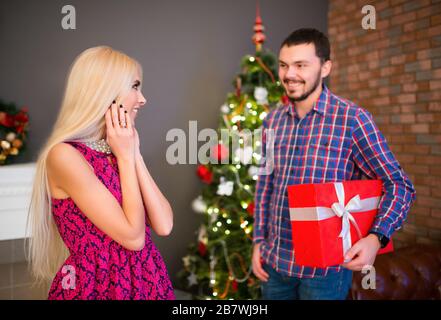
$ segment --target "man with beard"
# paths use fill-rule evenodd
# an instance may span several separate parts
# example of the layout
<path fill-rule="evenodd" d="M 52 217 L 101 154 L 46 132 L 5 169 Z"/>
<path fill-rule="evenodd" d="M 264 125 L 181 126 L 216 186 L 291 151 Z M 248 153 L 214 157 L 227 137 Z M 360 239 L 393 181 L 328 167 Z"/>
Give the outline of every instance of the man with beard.
<path fill-rule="evenodd" d="M 387 244 L 393 232 L 400 228 L 408 213 L 411 204 L 415 199 L 414 187 L 398 163 L 369 113 L 356 105 L 333 94 L 322 82 L 331 72 L 330 48 L 329 41 L 323 33 L 314 29 L 300 29 L 295 31 L 282 43 L 279 55 L 279 76 L 290 102 L 273 110 L 264 119 L 263 127 L 274 131 L 273 170 L 271 174 L 259 175 L 256 187 L 252 266 L 254 274 L 262 281 L 262 294 L 264 299 L 345 299 L 351 286 L 352 272 L 373 264 L 378 250 Z M 295 264 L 295 249 L 292 244 L 287 191 L 287 185 L 314 183 L 338 182 L 350 180 L 359 180 L 364 177 L 383 180 L 384 194 L 380 202 L 378 214 L 367 236 L 355 243 L 345 256 L 345 264 L 321 268 L 313 268 Z M 264 134 L 263 147 L 265 157 L 266 141 Z"/>

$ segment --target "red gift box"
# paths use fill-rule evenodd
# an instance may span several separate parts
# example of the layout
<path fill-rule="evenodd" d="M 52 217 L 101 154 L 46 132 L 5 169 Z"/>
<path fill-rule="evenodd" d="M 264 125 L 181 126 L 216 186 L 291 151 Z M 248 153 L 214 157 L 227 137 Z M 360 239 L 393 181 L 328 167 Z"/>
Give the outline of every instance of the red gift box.
<path fill-rule="evenodd" d="M 355 180 L 335 183 L 307 184 L 288 186 L 288 192 L 293 245 L 295 252 L 296 264 L 305 266 L 322 268 L 342 264 L 344 260 L 344 255 L 351 247 L 356 242 L 367 235 L 375 219 L 382 194 L 382 180 Z M 393 251 L 393 245 L 391 240 L 386 247 L 378 251 L 378 255 Z"/>

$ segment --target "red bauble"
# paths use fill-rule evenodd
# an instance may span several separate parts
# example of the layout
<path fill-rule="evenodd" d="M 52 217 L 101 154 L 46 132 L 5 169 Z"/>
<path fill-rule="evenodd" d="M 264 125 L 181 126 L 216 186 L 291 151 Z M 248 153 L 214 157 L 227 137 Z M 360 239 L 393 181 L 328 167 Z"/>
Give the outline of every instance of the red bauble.
<path fill-rule="evenodd" d="M 24 131 L 24 126 L 22 125 L 18 127 L 17 127 L 16 131 L 18 131 L 16 132 L 22 134 Z"/>
<path fill-rule="evenodd" d="M 232 283 L 232 291 L 235 292 L 238 290 L 238 284 L 236 280 L 233 280 Z"/>
<path fill-rule="evenodd" d="M 28 115 L 27 114 L 24 110 L 22 110 L 16 115 L 15 116 L 15 121 L 22 123 L 27 123 L 29 119 Z"/>
<path fill-rule="evenodd" d="M 198 247 L 199 254 L 202 256 L 205 256 L 207 251 L 207 247 L 206 246 L 203 242 L 199 242 Z"/>
<path fill-rule="evenodd" d="M 197 170 L 197 174 L 202 181 L 207 184 L 211 184 L 211 183 L 213 179 L 213 173 L 204 165 L 198 165 Z"/>
<path fill-rule="evenodd" d="M 10 115 L 5 112 L 0 112 L 0 125 L 7 127 L 13 127 L 14 125 L 14 117 Z"/>
<path fill-rule="evenodd" d="M 218 162 L 221 162 L 222 160 L 230 158 L 229 157 L 229 150 L 226 146 L 222 144 L 218 144 L 218 145 L 212 147 L 210 151 L 211 157 L 218 160 Z"/>
<path fill-rule="evenodd" d="M 255 207 L 254 202 L 252 202 L 248 205 L 247 210 L 247 212 L 252 216 L 254 216 L 254 211 Z"/>
<path fill-rule="evenodd" d="M 289 97 L 286 95 L 282 95 L 281 100 L 283 104 L 283 105 L 287 105 L 289 102 Z"/>

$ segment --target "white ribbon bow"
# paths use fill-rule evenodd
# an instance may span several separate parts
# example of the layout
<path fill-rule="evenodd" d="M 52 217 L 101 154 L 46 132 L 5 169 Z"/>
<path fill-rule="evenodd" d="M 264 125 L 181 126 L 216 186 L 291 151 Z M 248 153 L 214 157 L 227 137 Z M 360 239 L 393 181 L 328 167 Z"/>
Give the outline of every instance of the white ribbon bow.
<path fill-rule="evenodd" d="M 342 183 L 335 183 L 335 190 L 337 195 L 338 201 L 332 204 L 331 208 L 337 216 L 342 218 L 342 228 L 339 237 L 343 239 L 343 250 L 345 255 L 352 245 L 350 230 L 350 223 L 352 223 L 356 230 L 360 239 L 362 238 L 361 232 L 351 212 L 355 211 L 359 211 L 362 209 L 362 205 L 361 200 L 359 195 L 357 195 L 351 199 L 349 201 L 346 206 L 344 205 L 345 201 L 345 195 L 344 188 Z"/>

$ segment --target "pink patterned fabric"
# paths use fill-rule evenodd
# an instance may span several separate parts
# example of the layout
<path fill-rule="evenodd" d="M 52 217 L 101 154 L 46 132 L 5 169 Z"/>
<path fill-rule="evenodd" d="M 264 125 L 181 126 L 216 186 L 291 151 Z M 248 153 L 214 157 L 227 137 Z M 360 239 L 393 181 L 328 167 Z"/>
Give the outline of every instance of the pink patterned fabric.
<path fill-rule="evenodd" d="M 52 300 L 73 299 L 87 300 L 91 299 L 144 300 L 171 300 L 175 298 L 172 286 L 163 260 L 158 250 L 151 239 L 150 228 L 146 222 L 146 235 L 145 247 L 139 251 L 131 251 L 126 249 L 106 235 L 93 224 L 76 205 L 71 198 L 61 199 L 52 199 L 52 212 L 60 234 L 69 251 L 70 255 L 58 271 L 52 283 L 49 293 L 48 299 Z M 109 155 L 93 150 L 79 142 L 66 142 L 75 147 L 81 153 L 94 169 L 95 173 L 99 179 L 115 197 L 120 204 L 122 203 L 122 196 L 117 163 L 114 154 Z"/>

